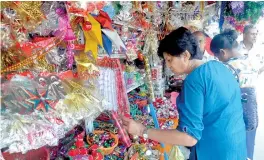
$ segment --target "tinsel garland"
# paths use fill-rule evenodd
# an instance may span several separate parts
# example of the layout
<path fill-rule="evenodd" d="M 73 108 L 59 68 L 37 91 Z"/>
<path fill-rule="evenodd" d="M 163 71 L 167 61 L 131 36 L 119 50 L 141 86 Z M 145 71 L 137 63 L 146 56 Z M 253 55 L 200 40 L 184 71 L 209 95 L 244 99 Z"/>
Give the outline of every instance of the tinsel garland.
<path fill-rule="evenodd" d="M 223 3 L 227 3 L 225 10 L 225 16 L 229 16 L 236 17 L 234 18 L 238 21 L 246 21 L 250 20 L 251 22 L 251 23 L 255 24 L 257 21 L 262 15 L 262 14 L 264 7 L 264 2 L 262 1 L 258 2 L 256 1 L 252 1 L 236 2 L 241 4 L 243 5 L 234 5 L 233 2 L 229 1 L 231 2 L 221 2 Z M 244 6 L 243 4 L 244 2 Z"/>

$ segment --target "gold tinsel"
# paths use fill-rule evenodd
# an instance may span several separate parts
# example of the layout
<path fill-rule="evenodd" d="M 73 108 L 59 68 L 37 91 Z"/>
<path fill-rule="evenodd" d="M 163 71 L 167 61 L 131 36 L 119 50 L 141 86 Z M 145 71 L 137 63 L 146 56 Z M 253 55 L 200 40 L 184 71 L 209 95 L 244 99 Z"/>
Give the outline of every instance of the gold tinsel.
<path fill-rule="evenodd" d="M 2 70 L 1 69 L 1 73 L 16 71 L 22 69 L 26 67 L 24 66 L 28 66 L 31 65 L 37 60 L 39 60 L 47 55 L 50 51 L 52 49 L 56 46 L 57 46 L 61 43 L 62 39 L 56 38 L 55 37 L 54 41 L 53 41 L 50 43 L 44 48 L 36 53 L 32 56 L 27 58 L 24 60 L 20 61 L 20 62 L 6 68 Z"/>
<path fill-rule="evenodd" d="M 79 94 L 85 97 L 85 98 L 92 99 L 93 99 L 91 93 L 91 91 L 95 89 L 95 88 L 94 84 L 90 84 L 89 87 L 85 87 L 85 89 L 82 84 L 80 83 L 82 82 L 76 82 L 72 80 L 66 79 L 63 82 L 63 86 L 66 92 L 69 93 Z"/>
<path fill-rule="evenodd" d="M 1 70 L 3 70 L 3 69 L 13 65 L 26 58 L 23 56 L 22 55 L 17 49 L 13 48 L 12 48 L 8 50 L 1 50 Z"/>
<path fill-rule="evenodd" d="M 75 55 L 75 60 L 77 65 L 77 69 L 78 75 L 82 78 L 87 79 L 96 77 L 98 76 L 94 74 L 96 73 L 99 73 L 99 70 L 97 66 L 96 68 L 95 61 L 92 57 L 90 58 L 88 58 L 88 55 L 86 53 L 82 52 L 77 55 Z"/>
<path fill-rule="evenodd" d="M 58 103 L 56 107 L 60 109 L 60 111 L 73 114 L 78 114 L 79 116 L 82 114 L 94 116 L 102 112 L 104 110 L 103 109 L 101 105 L 101 101 L 90 93 L 94 93 L 94 91 L 95 87 L 83 87 L 82 83 L 77 82 L 67 79 L 66 79 L 62 81 L 62 83 L 64 88 L 67 93 L 67 96 L 62 101 L 62 103 Z"/>
<path fill-rule="evenodd" d="M 43 58 L 40 58 L 34 66 L 36 68 L 40 70 L 49 71 L 50 72 L 54 72 L 55 70 L 55 66 L 51 64 L 48 63 L 45 57 L 41 57 Z"/>
<path fill-rule="evenodd" d="M 40 24 L 45 17 L 41 10 L 42 1 L 21 1 L 17 2 L 11 1 L 7 1 L 5 2 L 1 2 L 1 7 L 4 8 L 11 8 L 17 11 L 17 18 L 18 18 L 20 23 L 28 30 L 30 31 L 34 29 L 35 29 L 36 26 Z"/>
<path fill-rule="evenodd" d="M 79 17 L 74 16 L 76 15 L 70 14 L 70 24 L 74 33 L 76 37 L 80 37 L 80 32 L 81 34 L 80 29 L 79 23 L 76 23 L 76 19 Z"/>

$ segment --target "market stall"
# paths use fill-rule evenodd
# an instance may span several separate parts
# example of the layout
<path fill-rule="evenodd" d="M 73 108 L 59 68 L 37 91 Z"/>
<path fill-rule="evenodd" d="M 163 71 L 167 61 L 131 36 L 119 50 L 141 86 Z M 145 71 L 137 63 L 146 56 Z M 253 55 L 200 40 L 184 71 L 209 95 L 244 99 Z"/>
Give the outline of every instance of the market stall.
<path fill-rule="evenodd" d="M 208 24 L 213 19 L 205 18 L 206 8 L 217 11 L 217 6 L 203 2 L 198 3 L 180 2 L 65 2 L 38 2 L 9 2 L 1 2 L 1 123 L 1 152 L 4 158 L 9 159 L 19 158 L 23 159 L 45 157 L 42 159 L 104 159 L 108 160 L 133 159 L 170 159 L 176 156 L 183 158 L 178 148 L 173 148 L 171 155 L 170 153 L 172 146 L 128 135 L 122 125 L 121 118 L 123 116 L 134 118 L 150 128 L 176 129 L 178 121 L 177 107 L 174 103 L 181 86 L 182 78 L 176 78 L 177 82 L 166 73 L 164 64 L 157 55 L 158 41 L 172 30 L 183 25 L 193 30 L 204 29 L 203 23 Z"/>

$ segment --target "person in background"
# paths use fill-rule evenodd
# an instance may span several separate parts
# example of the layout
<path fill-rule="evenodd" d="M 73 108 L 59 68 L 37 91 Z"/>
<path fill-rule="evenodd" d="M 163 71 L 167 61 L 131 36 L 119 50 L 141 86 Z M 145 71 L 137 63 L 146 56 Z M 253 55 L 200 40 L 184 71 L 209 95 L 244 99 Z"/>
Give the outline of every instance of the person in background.
<path fill-rule="evenodd" d="M 257 38 L 258 30 L 252 25 L 248 25 L 244 27 L 243 35 L 243 39 L 240 43 L 240 50 L 241 54 L 248 56 L 250 51 L 255 47 L 255 45 Z"/>
<path fill-rule="evenodd" d="M 235 30 L 227 30 L 222 33 L 214 37 L 211 43 L 211 49 L 214 53 L 217 58 L 221 61 L 230 67 L 231 70 L 237 78 L 239 82 L 241 88 L 242 98 L 242 102 L 244 113 L 244 120 L 246 125 L 246 129 L 247 155 L 249 159 L 253 160 L 254 147 L 255 143 L 255 139 L 256 131 L 258 124 L 257 100 L 255 92 L 255 81 L 258 75 L 258 71 L 255 71 L 253 67 L 250 64 L 248 59 L 243 55 L 239 54 L 239 45 L 237 41 L 238 36 Z"/>
<path fill-rule="evenodd" d="M 203 59 L 206 63 L 207 62 L 211 60 L 216 60 L 214 56 L 214 54 L 213 56 L 209 48 L 206 48 L 206 44 L 210 42 L 210 37 L 207 37 L 205 33 L 201 31 L 197 31 L 193 33 L 195 36 L 199 44 L 199 46 L 203 55 Z"/>
<path fill-rule="evenodd" d="M 166 65 L 171 69 L 174 74 L 179 75 L 187 74 L 183 84 L 182 90 L 177 99 L 177 105 L 180 119 L 177 129 L 170 130 L 154 129 L 147 129 L 144 125 L 126 117 L 122 118 L 123 124 L 128 133 L 135 136 L 141 136 L 147 139 L 151 139 L 161 143 L 184 146 L 195 146 L 196 156 L 195 158 L 199 160 L 246 160 L 246 135 L 245 124 L 243 120 L 243 111 L 241 101 L 241 97 L 239 85 L 233 75 L 225 65 L 218 61 L 210 61 L 204 64 L 200 51 L 199 45 L 193 34 L 187 28 L 181 27 L 168 34 L 160 43 L 158 50 L 158 55 L 165 59 Z"/>
<path fill-rule="evenodd" d="M 251 63 L 252 66 L 257 70 L 259 70 L 259 74 L 263 72 L 264 70 L 264 52 L 263 54 L 264 45 L 259 44 L 261 45 L 256 44 L 258 31 L 256 27 L 252 25 L 248 25 L 244 27 L 243 35 L 243 39 L 240 43 L 239 46 L 239 50 L 240 54 L 247 56 L 247 58 Z"/>

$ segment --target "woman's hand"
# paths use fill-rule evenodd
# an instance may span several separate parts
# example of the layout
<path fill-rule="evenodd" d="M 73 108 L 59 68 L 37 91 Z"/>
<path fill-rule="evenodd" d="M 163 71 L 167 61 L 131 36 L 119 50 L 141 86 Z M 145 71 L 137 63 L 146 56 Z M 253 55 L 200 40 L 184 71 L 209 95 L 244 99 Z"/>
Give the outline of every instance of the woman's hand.
<path fill-rule="evenodd" d="M 162 143 L 175 145 L 188 146 L 194 146 L 197 142 L 197 140 L 191 136 L 190 136 L 186 133 L 177 131 L 176 129 L 167 130 L 153 129 L 149 129 L 148 132 L 148 138 L 155 141 Z M 140 123 L 137 122 L 132 119 L 130 119 L 126 117 L 122 117 L 122 119 L 124 127 L 128 132 L 130 134 L 134 136 L 143 136 L 143 133 L 146 127 Z"/>
<path fill-rule="evenodd" d="M 140 123 L 137 122 L 132 119 L 128 118 L 123 116 L 122 119 L 124 127 L 128 132 L 130 134 L 134 136 L 142 136 L 145 129 L 145 126 Z"/>

